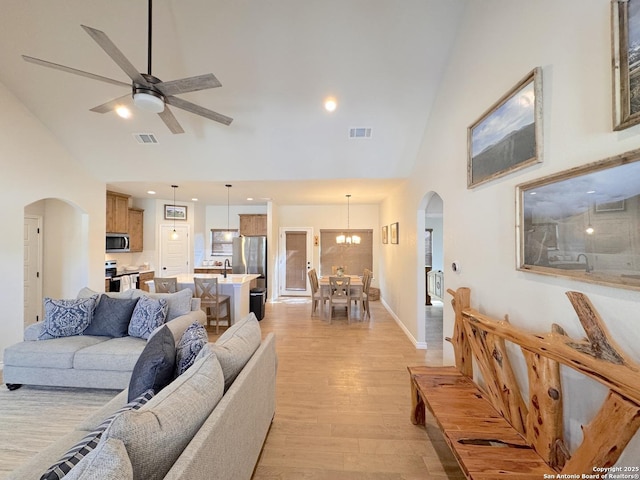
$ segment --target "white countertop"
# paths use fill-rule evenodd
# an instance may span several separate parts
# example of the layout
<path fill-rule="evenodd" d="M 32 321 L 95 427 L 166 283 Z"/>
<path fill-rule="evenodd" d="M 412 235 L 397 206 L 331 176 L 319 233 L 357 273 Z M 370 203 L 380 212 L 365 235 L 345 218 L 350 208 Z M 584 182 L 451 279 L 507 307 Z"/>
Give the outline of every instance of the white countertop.
<path fill-rule="evenodd" d="M 193 277 L 204 278 L 218 278 L 218 282 L 220 285 L 224 284 L 241 285 L 248 283 L 260 277 L 258 274 L 228 274 L 226 279 L 222 274 L 182 274 L 176 276 L 178 283 L 193 283 Z M 152 280 L 145 283 L 152 284 Z"/>

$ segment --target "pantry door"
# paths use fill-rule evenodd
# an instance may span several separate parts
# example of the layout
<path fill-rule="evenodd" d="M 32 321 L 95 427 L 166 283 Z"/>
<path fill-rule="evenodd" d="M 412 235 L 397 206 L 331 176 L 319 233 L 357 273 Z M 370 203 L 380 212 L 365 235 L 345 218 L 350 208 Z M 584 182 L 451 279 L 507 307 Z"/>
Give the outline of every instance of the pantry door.
<path fill-rule="evenodd" d="M 175 229 L 176 235 L 173 235 L 174 229 L 174 225 L 160 225 L 160 253 L 159 251 L 160 263 L 159 268 L 155 273 L 155 277 L 168 277 L 183 274 L 190 273 L 190 242 L 189 225 L 175 225 Z"/>

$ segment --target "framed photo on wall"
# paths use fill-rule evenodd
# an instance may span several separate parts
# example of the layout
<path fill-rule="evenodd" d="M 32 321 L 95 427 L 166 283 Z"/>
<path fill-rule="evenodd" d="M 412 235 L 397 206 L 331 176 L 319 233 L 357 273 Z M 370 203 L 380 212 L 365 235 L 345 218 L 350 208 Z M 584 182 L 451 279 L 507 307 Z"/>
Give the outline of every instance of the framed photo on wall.
<path fill-rule="evenodd" d="M 399 236 L 398 238 L 399 232 L 398 228 L 399 230 L 398 222 L 390 224 L 390 230 L 391 244 L 398 244 L 399 242 Z"/>
<path fill-rule="evenodd" d="M 500 99 L 473 124 L 468 129 L 467 187 L 471 188 L 517 170 L 542 161 L 542 69 L 538 66 L 528 74 Z"/>
<path fill-rule="evenodd" d="M 388 225 L 386 225 L 382 227 L 382 242 L 383 244 L 387 244 L 388 242 Z"/>
<path fill-rule="evenodd" d="M 170 205 L 164 204 L 164 219 L 166 220 L 170 219 L 181 220 L 187 220 L 187 206 Z"/>
<path fill-rule="evenodd" d="M 640 71 L 640 52 L 637 46 L 640 39 L 640 0 L 613 0 L 612 5 L 612 44 L 613 90 L 613 126 L 614 130 L 621 130 L 640 123 L 640 79 L 638 75 Z"/>

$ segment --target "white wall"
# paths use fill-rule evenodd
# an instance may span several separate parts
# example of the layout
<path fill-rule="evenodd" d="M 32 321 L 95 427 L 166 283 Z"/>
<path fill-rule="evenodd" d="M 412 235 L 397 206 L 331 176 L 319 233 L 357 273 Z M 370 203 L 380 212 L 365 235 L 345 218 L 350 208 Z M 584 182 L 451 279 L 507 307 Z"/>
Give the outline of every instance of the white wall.
<path fill-rule="evenodd" d="M 606 323 L 613 337 L 632 358 L 640 360 L 640 330 L 637 325 L 640 292 L 588 284 L 561 278 L 546 277 L 516 270 L 515 209 L 515 185 L 640 147 L 640 127 L 636 126 L 621 132 L 612 132 L 610 0 L 541 0 L 535 1 L 486 0 L 468 2 L 456 44 L 439 92 L 414 170 L 405 188 L 396 192 L 381 205 L 381 224 L 400 220 L 400 243 L 408 247 L 401 258 L 395 249 L 383 249 L 382 295 L 406 329 L 415 335 L 425 315 L 417 293 L 407 278 L 420 278 L 415 266 L 421 263 L 416 220 L 426 192 L 436 191 L 444 201 L 444 266 L 457 259 L 463 270 L 457 275 L 445 266 L 445 284 L 447 288 L 470 287 L 472 306 L 499 319 L 508 314 L 512 324 L 531 331 L 549 332 L 552 323 L 561 324 L 573 337 L 585 336 L 576 316 L 564 294 L 567 290 L 578 290 L 588 295 Z M 466 128 L 537 65 L 543 67 L 544 129 L 544 162 L 473 189 L 466 188 Z M 574 434 L 588 407 L 571 405 L 567 420 Z M 444 336 L 450 336 L 453 328 L 453 312 L 447 300 L 444 312 Z M 575 384 L 575 392 L 586 399 L 592 397 L 591 381 Z M 640 458 L 637 437 L 626 458 Z M 452 351 L 445 341 L 446 360 L 452 362 Z"/>
<path fill-rule="evenodd" d="M 0 83 L 0 104 L 2 108 L 0 120 L 0 200 L 3 206 L 2 215 L 3 232 L 0 236 L 0 298 L 3 313 L 0 322 L 0 350 L 22 339 L 23 325 L 23 273 L 24 251 L 23 220 L 26 206 L 44 199 L 59 199 L 63 201 L 48 200 L 34 207 L 44 216 L 44 238 L 45 262 L 44 295 L 73 298 L 84 285 L 100 291 L 104 288 L 104 269 L 105 185 L 84 173 L 71 156 L 10 92 Z"/>

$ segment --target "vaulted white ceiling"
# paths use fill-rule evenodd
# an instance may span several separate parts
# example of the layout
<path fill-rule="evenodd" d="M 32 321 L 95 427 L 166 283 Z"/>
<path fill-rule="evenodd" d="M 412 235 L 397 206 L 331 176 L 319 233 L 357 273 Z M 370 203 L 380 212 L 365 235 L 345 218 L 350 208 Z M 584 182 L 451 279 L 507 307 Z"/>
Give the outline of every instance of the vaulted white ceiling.
<path fill-rule="evenodd" d="M 213 72 L 223 87 L 181 95 L 185 99 L 234 118 L 229 127 L 175 108 L 171 110 L 186 132 L 173 136 L 157 115 L 138 111 L 127 121 L 113 113 L 97 114 L 88 109 L 128 93 L 128 89 L 28 63 L 20 57 L 24 54 L 129 83 L 128 78 L 80 26 L 87 25 L 103 31 L 141 73 L 147 71 L 147 0 L 111 0 L 0 0 L 0 80 L 59 140 L 83 166 L 114 189 L 139 196 L 152 187 L 163 197 L 171 195 L 170 184 L 177 183 L 183 200 L 196 196 L 207 203 L 226 203 L 226 182 L 259 199 L 269 198 L 280 204 L 341 203 L 349 192 L 354 203 L 378 202 L 405 179 L 412 169 L 464 4 L 463 0 L 225 0 L 155 0 L 153 7 L 153 47 L 152 74 L 165 81 Z M 370 127 L 373 135 L 368 139 L 349 139 L 351 127 Z M 154 133 L 158 145 L 140 145 L 133 133 Z M 327 113 L 321 102 L 329 94 L 339 100 L 336 112 Z"/>

